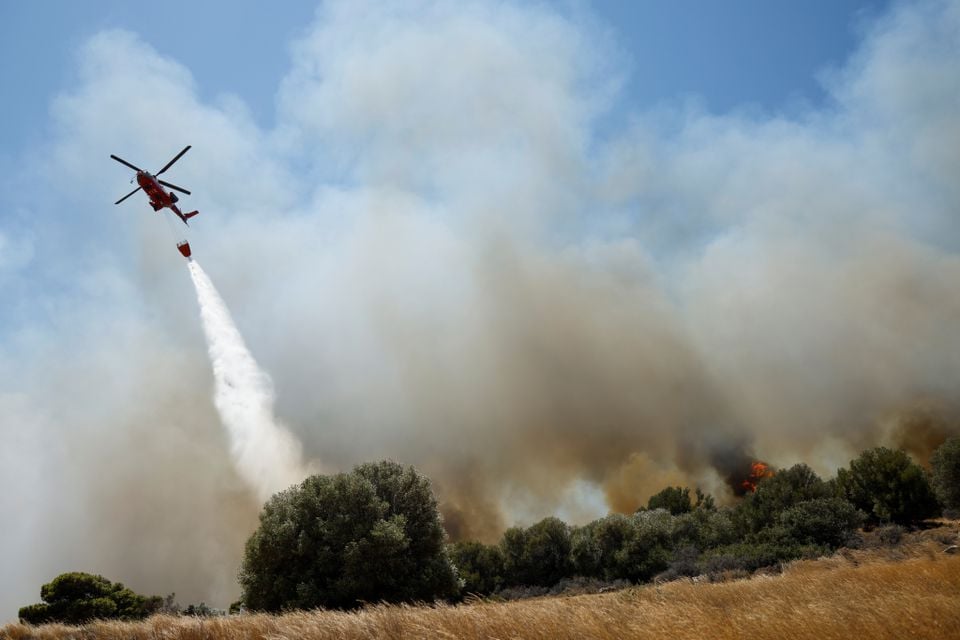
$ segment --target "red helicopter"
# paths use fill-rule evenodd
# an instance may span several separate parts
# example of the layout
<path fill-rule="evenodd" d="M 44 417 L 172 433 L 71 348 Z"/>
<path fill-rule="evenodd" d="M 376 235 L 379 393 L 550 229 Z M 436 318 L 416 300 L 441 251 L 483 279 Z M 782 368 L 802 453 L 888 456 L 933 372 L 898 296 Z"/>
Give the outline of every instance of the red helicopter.
<path fill-rule="evenodd" d="M 157 178 L 162 174 L 184 155 L 192 146 L 188 145 L 155 174 L 150 174 L 129 162 L 111 153 L 111 158 L 137 172 L 135 177 L 139 186 L 135 189 L 118 200 L 115 204 L 119 204 L 143 188 L 150 200 L 150 204 L 155 211 L 159 211 L 165 207 L 170 209 L 189 227 L 187 220 L 192 217 L 198 215 L 199 211 L 182 213 L 176 204 L 180 200 L 176 194 L 163 188 L 163 186 L 190 196 L 191 192 L 178 186 Z M 190 258 L 190 245 L 184 242 L 176 246 L 185 257 Z"/>

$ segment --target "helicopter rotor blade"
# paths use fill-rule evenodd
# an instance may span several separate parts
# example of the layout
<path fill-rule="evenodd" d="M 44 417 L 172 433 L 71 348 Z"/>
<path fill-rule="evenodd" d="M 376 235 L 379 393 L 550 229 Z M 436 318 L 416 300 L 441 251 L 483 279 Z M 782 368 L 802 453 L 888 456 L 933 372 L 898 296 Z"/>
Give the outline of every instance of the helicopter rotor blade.
<path fill-rule="evenodd" d="M 163 180 L 158 180 L 158 182 L 163 185 L 187 195 L 191 195 L 191 192 L 187 190 Z"/>
<path fill-rule="evenodd" d="M 161 175 L 185 154 L 191 147 L 191 145 L 188 145 L 171 160 L 161 169 L 154 175 L 158 176 Z"/>
<path fill-rule="evenodd" d="M 142 188 L 138 186 L 138 187 L 117 201 L 115 204 L 119 204 L 134 194 Z"/>
<path fill-rule="evenodd" d="M 125 165 L 130 168 L 136 171 L 140 172 L 144 171 L 142 169 L 115 155 L 111 154 L 110 157 L 120 163 Z"/>

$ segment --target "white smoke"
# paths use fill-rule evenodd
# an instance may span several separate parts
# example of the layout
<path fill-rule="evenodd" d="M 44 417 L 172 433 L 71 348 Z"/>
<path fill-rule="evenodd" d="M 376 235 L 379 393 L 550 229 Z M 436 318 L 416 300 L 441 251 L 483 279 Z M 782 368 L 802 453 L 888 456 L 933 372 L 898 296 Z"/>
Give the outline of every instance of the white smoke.
<path fill-rule="evenodd" d="M 257 364 L 236 327 L 226 306 L 209 278 L 196 261 L 190 259 L 188 266 L 196 289 L 202 323 L 214 375 L 214 403 L 230 438 L 231 456 L 239 474 L 257 494 L 261 500 L 266 500 L 274 493 L 302 480 L 307 474 L 302 459 L 300 442 L 273 416 L 274 394 L 271 378 Z"/>

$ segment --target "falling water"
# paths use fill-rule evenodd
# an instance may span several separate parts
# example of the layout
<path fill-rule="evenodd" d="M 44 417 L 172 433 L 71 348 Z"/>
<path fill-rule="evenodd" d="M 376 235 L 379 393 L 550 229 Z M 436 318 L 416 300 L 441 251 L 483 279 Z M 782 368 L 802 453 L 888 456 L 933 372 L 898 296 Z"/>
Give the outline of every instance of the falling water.
<path fill-rule="evenodd" d="M 273 416 L 274 394 L 271 379 L 259 366 L 249 351 L 226 306 L 209 278 L 196 261 L 190 260 L 187 265 L 196 288 L 203 328 L 215 379 L 214 403 L 230 439 L 231 455 L 237 471 L 263 501 L 274 493 L 302 480 L 307 474 L 302 460 L 300 443 L 292 433 Z"/>

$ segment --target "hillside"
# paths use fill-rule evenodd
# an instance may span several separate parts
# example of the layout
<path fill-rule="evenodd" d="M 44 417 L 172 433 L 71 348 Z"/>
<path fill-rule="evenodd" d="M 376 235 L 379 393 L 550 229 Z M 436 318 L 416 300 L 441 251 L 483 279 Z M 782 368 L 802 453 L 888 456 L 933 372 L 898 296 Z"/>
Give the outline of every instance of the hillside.
<path fill-rule="evenodd" d="M 358 612 L 317 611 L 276 616 L 248 615 L 209 619 L 157 616 L 140 623 L 97 622 L 82 627 L 9 625 L 0 630 L 0 640 L 57 640 L 90 638 L 196 640 L 291 638 L 319 639 L 390 638 L 590 638 L 753 639 L 807 638 L 821 640 L 848 638 L 960 638 L 960 555 L 944 551 L 956 541 L 958 522 L 945 522 L 942 527 L 910 535 L 900 546 L 841 551 L 831 557 L 791 563 L 779 574 L 762 573 L 749 578 L 714 582 L 686 580 L 601 594 L 540 598 L 510 602 L 477 601 L 455 606 L 372 606 Z"/>

